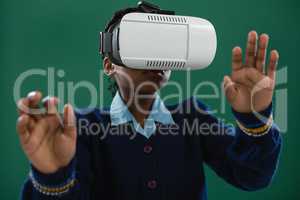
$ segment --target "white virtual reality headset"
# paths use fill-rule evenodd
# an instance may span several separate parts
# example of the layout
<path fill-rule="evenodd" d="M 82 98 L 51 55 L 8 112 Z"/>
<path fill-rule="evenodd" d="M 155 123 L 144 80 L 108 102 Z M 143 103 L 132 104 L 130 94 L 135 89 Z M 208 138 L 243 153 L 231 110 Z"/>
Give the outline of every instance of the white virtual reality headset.
<path fill-rule="evenodd" d="M 112 62 L 118 65 L 130 68 L 138 69 L 163 70 L 174 70 L 201 69 L 206 67 L 211 64 L 215 56 L 217 45 L 217 39 L 214 27 L 209 21 L 201 18 L 185 16 L 178 16 L 172 11 L 161 10 L 156 6 L 147 2 L 139 2 L 137 8 L 129 8 L 131 11 L 123 16 L 119 19 L 112 22 L 106 27 L 106 31 L 100 33 L 100 53 L 104 56 L 108 56 Z M 116 12 L 115 16 L 121 14 Z"/>

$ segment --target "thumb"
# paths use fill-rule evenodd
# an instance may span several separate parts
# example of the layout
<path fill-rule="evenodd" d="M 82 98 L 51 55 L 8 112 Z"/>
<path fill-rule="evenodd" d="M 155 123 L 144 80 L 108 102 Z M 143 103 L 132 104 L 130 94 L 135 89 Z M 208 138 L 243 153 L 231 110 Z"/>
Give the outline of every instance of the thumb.
<path fill-rule="evenodd" d="M 63 126 L 64 124 L 64 135 L 65 133 L 67 137 L 68 136 L 72 138 L 75 138 L 76 136 L 76 131 L 75 116 L 73 108 L 70 104 L 66 104 L 64 107 Z"/>
<path fill-rule="evenodd" d="M 29 137 L 29 133 L 28 128 L 29 122 L 30 120 L 28 115 L 26 114 L 21 115 L 18 119 L 16 129 L 17 127 L 17 131 L 19 135 L 22 146 L 23 145 L 27 143 Z"/>
<path fill-rule="evenodd" d="M 228 101 L 231 103 L 232 103 L 237 95 L 237 91 L 235 83 L 233 82 L 229 76 L 224 76 L 223 85 L 224 88 L 224 92 Z"/>

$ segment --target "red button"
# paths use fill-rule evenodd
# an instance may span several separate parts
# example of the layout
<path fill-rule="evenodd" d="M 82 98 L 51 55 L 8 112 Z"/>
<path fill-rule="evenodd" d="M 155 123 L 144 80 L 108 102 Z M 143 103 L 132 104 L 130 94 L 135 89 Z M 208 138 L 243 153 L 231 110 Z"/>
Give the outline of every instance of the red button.
<path fill-rule="evenodd" d="M 149 145 L 146 145 L 144 148 L 144 152 L 148 154 L 151 153 L 153 148 Z"/>
<path fill-rule="evenodd" d="M 147 184 L 148 188 L 153 189 L 155 189 L 157 186 L 157 182 L 154 180 L 150 180 L 150 182 L 149 180 Z"/>

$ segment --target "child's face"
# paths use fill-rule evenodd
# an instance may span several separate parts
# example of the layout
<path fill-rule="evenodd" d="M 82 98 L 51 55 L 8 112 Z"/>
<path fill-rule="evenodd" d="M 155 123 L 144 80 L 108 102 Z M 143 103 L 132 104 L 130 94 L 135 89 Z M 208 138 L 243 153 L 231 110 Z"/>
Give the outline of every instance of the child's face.
<path fill-rule="evenodd" d="M 133 91 L 137 92 L 137 94 L 152 94 L 156 91 L 163 87 L 168 80 L 169 80 L 171 72 L 170 70 L 151 70 L 133 69 L 115 65 L 115 71 L 114 75 L 113 75 L 117 82 L 120 89 L 121 89 L 132 92 Z"/>

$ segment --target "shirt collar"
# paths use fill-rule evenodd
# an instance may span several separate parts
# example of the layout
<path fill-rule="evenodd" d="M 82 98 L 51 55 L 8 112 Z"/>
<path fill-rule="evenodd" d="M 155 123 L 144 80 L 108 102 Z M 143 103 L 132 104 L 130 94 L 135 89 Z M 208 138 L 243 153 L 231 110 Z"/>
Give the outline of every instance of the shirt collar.
<path fill-rule="evenodd" d="M 135 129 L 137 131 L 148 137 L 156 130 L 155 121 L 164 124 L 175 124 L 175 123 L 170 112 L 165 106 L 159 95 L 155 92 L 155 99 L 152 105 L 151 111 L 148 117 L 145 122 L 144 126 L 145 128 L 143 129 L 128 109 L 128 108 L 121 97 L 119 91 L 117 91 L 113 99 L 110 108 L 111 125 L 117 125 L 126 123 L 132 121 Z"/>

